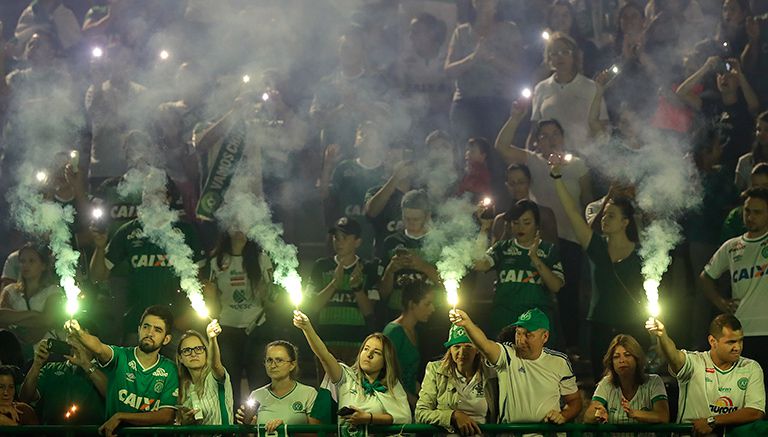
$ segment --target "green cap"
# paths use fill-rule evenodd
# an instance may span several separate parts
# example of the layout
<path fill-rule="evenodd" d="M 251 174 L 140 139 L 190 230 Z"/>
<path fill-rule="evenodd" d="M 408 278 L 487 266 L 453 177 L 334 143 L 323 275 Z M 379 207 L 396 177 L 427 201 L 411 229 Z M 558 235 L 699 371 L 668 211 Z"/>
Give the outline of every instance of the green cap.
<path fill-rule="evenodd" d="M 549 320 L 545 313 L 537 308 L 533 308 L 520 315 L 516 322 L 511 325 L 517 326 L 525 329 L 529 331 L 535 331 L 541 329 L 550 330 Z"/>
<path fill-rule="evenodd" d="M 450 347 L 457 344 L 466 343 L 471 343 L 471 341 L 467 335 L 465 329 L 452 323 L 449 333 L 448 342 L 447 340 L 444 344 L 445 347 Z"/>

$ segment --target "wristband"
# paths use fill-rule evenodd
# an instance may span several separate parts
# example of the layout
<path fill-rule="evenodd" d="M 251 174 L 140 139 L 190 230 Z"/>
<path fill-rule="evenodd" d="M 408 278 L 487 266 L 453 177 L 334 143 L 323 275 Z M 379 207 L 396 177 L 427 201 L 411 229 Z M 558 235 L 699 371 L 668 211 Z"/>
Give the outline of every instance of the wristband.
<path fill-rule="evenodd" d="M 553 174 L 551 171 L 549 174 L 552 179 L 558 179 L 562 178 L 562 174 Z"/>

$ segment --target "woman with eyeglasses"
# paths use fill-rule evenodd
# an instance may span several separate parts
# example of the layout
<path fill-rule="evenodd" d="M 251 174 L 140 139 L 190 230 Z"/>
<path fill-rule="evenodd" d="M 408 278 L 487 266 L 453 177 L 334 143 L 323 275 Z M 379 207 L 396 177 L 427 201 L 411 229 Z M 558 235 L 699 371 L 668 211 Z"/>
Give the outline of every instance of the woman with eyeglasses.
<path fill-rule="evenodd" d="M 266 347 L 264 364 L 270 383 L 253 391 L 250 395 L 246 404 L 239 408 L 236 415 L 236 422 L 240 424 L 263 424 L 268 433 L 274 432 L 279 427 L 285 425 L 320 424 L 323 416 L 320 403 L 315 404 L 318 399 L 318 392 L 315 388 L 299 383 L 297 379 L 299 373 L 298 360 L 298 350 L 293 344 L 282 340 L 270 342 Z"/>
<path fill-rule="evenodd" d="M 221 328 L 217 320 L 213 320 L 206 328 L 207 339 L 197 331 L 189 330 L 183 334 L 178 345 L 176 358 L 179 378 L 179 401 L 181 405 L 177 413 L 177 422 L 183 425 L 199 424 L 206 425 L 232 425 L 233 393 L 229 375 L 221 361 L 221 356 L 217 338 L 221 332 Z"/>

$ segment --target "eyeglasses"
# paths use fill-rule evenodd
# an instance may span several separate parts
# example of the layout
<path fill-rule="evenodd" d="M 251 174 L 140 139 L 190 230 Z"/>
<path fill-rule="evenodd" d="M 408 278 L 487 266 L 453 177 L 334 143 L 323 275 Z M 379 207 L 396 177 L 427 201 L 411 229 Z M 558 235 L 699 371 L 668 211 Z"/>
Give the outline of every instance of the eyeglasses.
<path fill-rule="evenodd" d="M 186 356 L 191 356 L 194 351 L 195 355 L 204 353 L 206 351 L 206 347 L 201 345 L 202 346 L 198 346 L 191 348 L 184 348 L 180 350 L 181 355 Z"/>
<path fill-rule="evenodd" d="M 572 49 L 562 49 L 554 51 L 556 50 L 549 51 L 549 55 L 552 56 L 570 56 L 574 53 Z"/>
<path fill-rule="evenodd" d="M 286 363 L 294 361 L 292 360 L 286 360 L 279 358 L 266 358 L 264 362 L 265 366 L 269 366 L 273 365 L 278 367 Z"/>

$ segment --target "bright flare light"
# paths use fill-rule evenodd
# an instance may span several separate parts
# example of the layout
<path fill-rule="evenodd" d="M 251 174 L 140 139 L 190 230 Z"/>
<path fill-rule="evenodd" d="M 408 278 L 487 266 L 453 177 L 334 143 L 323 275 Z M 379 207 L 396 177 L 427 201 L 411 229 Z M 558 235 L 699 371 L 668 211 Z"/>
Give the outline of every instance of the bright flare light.
<path fill-rule="evenodd" d="M 571 153 L 567 153 L 563 156 L 563 160 L 566 162 L 570 162 L 573 158 L 573 155 Z"/>
<path fill-rule="evenodd" d="M 94 58 L 101 58 L 103 55 L 103 49 L 100 47 L 94 47 L 91 53 Z"/>
<path fill-rule="evenodd" d="M 60 282 L 60 284 L 64 290 L 66 298 L 66 311 L 70 318 L 74 317 L 79 308 L 79 303 L 78 301 L 81 290 L 77 286 L 75 283 L 74 278 L 70 277 L 63 277 Z"/>
<path fill-rule="evenodd" d="M 648 305 L 648 312 L 652 318 L 656 318 L 660 314 L 659 295 L 658 288 L 660 284 L 658 280 L 652 279 L 647 279 L 643 284 L 646 294 Z"/>
<path fill-rule="evenodd" d="M 98 220 L 100 220 L 103 216 L 104 212 L 102 208 L 97 207 L 93 209 L 91 214 L 92 214 L 93 219 Z"/>
<path fill-rule="evenodd" d="M 532 96 L 532 92 L 530 88 L 524 88 L 521 92 L 521 96 L 526 99 L 530 98 Z"/>
<path fill-rule="evenodd" d="M 492 199 L 489 197 L 484 197 L 482 201 L 482 205 L 486 207 L 491 205 L 492 203 Z"/>
<path fill-rule="evenodd" d="M 618 74 L 619 72 L 620 71 L 618 66 L 614 65 L 611 68 L 612 73 L 614 74 Z"/>
<path fill-rule="evenodd" d="M 191 305 L 200 318 L 210 318 L 210 314 L 208 308 L 206 307 L 204 299 L 202 294 L 198 292 L 191 292 L 188 296 Z"/>
<path fill-rule="evenodd" d="M 547 31 L 543 31 L 541 35 L 542 39 L 545 39 L 543 40 L 548 41 L 550 38 L 550 33 Z"/>
<path fill-rule="evenodd" d="M 44 183 L 47 181 L 47 177 L 48 177 L 46 172 L 42 170 L 39 170 L 35 175 L 36 180 L 40 183 Z"/>
<path fill-rule="evenodd" d="M 281 282 L 281 285 L 285 288 L 289 295 L 289 298 L 291 302 L 297 310 L 302 301 L 302 288 L 301 279 L 299 275 L 294 271 L 288 274 Z"/>
<path fill-rule="evenodd" d="M 256 401 L 253 399 L 249 399 L 246 401 L 246 405 L 250 408 L 251 408 L 255 407 Z"/>
<path fill-rule="evenodd" d="M 444 282 L 445 289 L 447 294 L 447 302 L 455 309 L 458 304 L 459 298 L 458 294 L 459 284 L 457 280 L 453 279 L 446 279 Z"/>
<path fill-rule="evenodd" d="M 269 94 L 270 93 L 264 92 L 262 95 L 262 100 L 266 102 L 267 101 L 268 101 L 270 97 Z"/>
<path fill-rule="evenodd" d="M 162 60 L 166 60 L 168 59 L 170 55 L 168 51 L 166 50 L 161 50 L 159 53 L 159 58 Z"/>
<path fill-rule="evenodd" d="M 251 79 L 249 75 L 248 76 L 247 74 L 242 76 L 242 82 L 245 84 L 249 83 Z"/>

